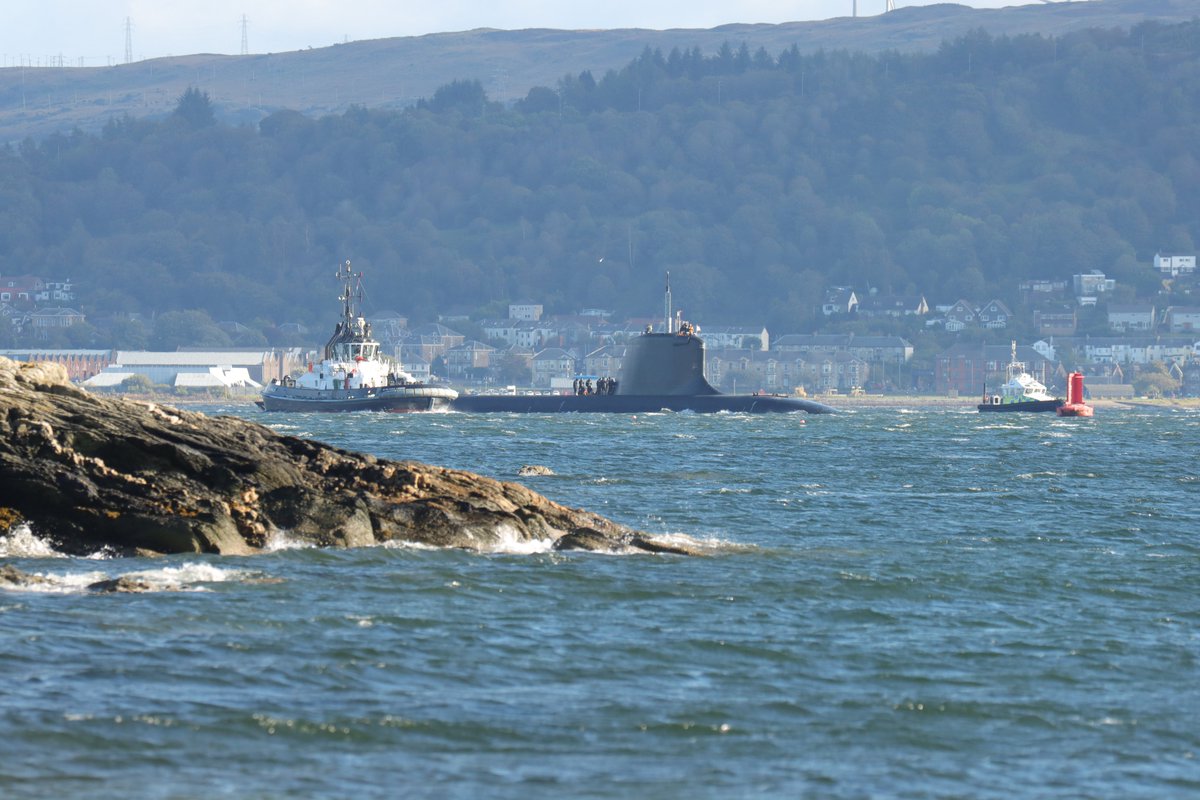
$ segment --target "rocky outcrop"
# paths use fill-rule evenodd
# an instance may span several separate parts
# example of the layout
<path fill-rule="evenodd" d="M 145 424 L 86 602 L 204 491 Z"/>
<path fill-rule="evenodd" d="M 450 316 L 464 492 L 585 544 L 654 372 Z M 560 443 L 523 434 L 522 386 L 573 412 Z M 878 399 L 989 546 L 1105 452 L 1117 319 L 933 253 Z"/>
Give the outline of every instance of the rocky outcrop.
<path fill-rule="evenodd" d="M 321 546 L 360 546 L 396 540 L 441 547 L 488 549 L 505 541 L 550 540 L 566 549 L 663 552 L 682 552 L 679 548 L 657 546 L 648 537 L 595 514 L 557 504 L 520 485 L 415 462 L 387 461 L 276 433 L 260 425 L 234 417 L 212 417 L 163 406 L 101 397 L 72 386 L 59 365 L 18 363 L 0 357 L 0 516 L 9 526 L 23 520 L 66 552 L 84 553 L 107 547 L 122 553 L 209 552 L 240 555 L 260 550 L 277 532 Z"/>

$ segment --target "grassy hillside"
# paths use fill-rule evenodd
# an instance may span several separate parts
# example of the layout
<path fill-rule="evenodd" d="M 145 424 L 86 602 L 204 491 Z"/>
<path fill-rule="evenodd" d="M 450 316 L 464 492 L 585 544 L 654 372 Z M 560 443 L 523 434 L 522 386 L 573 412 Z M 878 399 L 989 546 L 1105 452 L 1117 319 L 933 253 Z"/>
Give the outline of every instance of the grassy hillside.
<path fill-rule="evenodd" d="M 311 116 L 342 111 L 354 104 L 372 109 L 405 107 L 454 79 L 479 79 L 491 99 L 506 102 L 524 96 L 533 85 L 555 86 L 561 76 L 590 69 L 598 78 L 610 69 L 619 69 L 648 47 L 662 50 L 698 48 L 711 55 L 725 42 L 778 53 L 795 44 L 804 54 L 824 50 L 934 52 L 942 42 L 979 28 L 994 36 L 1033 33 L 1054 36 L 1089 28 L 1128 28 L 1141 21 L 1180 22 L 1196 16 L 1195 0 L 1093 0 L 982 11 L 952 4 L 898 9 L 885 15 L 769 25 L 730 25 L 712 29 L 568 31 L 558 30 L 477 30 L 355 42 L 317 49 L 245 56 L 190 55 L 101 68 L 0 68 L 0 143 L 73 129 L 98 130 L 107 120 L 125 115 L 155 117 L 169 113 L 186 87 L 196 86 L 209 94 L 222 120 L 255 122 L 276 109 L 295 109 Z"/>

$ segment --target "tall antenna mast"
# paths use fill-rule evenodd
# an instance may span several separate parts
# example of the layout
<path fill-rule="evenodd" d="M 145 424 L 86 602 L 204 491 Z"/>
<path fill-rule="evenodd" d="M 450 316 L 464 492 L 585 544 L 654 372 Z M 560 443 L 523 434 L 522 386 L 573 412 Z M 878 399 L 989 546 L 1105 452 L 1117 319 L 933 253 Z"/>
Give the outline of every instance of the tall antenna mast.
<path fill-rule="evenodd" d="M 124 63 L 129 64 L 133 62 L 132 47 L 132 25 L 131 18 L 127 16 L 125 23 L 125 52 Z"/>
<path fill-rule="evenodd" d="M 248 55 L 248 21 L 246 15 L 243 13 L 241 20 L 241 46 L 240 55 Z"/>
<path fill-rule="evenodd" d="M 665 324 L 664 331 L 669 334 L 674 332 L 673 327 L 672 302 L 671 292 L 669 280 L 669 270 L 666 273 L 666 282 L 664 304 L 664 308 Z"/>

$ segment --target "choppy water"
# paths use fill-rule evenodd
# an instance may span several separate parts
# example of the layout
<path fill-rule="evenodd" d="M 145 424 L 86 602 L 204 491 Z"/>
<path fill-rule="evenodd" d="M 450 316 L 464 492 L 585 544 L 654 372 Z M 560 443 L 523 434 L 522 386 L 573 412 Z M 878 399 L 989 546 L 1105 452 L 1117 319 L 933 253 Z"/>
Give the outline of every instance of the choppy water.
<path fill-rule="evenodd" d="M 1200 795 L 1200 413 L 1105 409 L 1093 420 L 890 408 L 824 417 L 663 414 L 637 416 L 258 416 L 278 429 L 389 457 L 411 458 L 513 479 L 522 464 L 548 465 L 557 475 L 521 479 L 550 497 L 664 536 L 685 536 L 708 545 L 706 558 L 535 552 L 478 553 L 402 548 L 325 551 L 287 546 L 257 558 L 75 559 L 58 557 L 28 533 L 0 540 L 0 561 L 49 578 L 37 591 L 0 591 L 0 796 L 11 797 L 758 797 L 1194 797 Z M 130 595 L 94 595 L 81 589 L 92 580 L 134 574 L 162 591 Z"/>

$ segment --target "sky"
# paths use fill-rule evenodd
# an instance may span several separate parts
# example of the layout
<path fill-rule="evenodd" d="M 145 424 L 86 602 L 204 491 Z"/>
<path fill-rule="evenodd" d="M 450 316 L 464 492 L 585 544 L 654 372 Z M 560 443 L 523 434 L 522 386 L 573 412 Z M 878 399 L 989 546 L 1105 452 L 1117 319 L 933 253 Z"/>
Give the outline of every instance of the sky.
<path fill-rule="evenodd" d="M 775 23 L 851 16 L 852 0 L 609 0 L 602 2 L 572 2 L 565 0 L 262 0 L 4 0 L 0 5 L 0 66 L 30 65 L 99 66 L 124 62 L 127 18 L 130 23 L 133 60 L 198 53 L 240 54 L 244 15 L 249 53 L 264 53 L 320 47 L 341 42 L 483 28 L 517 29 L 536 27 L 568 29 L 653 28 L 708 28 L 731 23 Z M 958 0 L 962 4 L 986 9 L 1019 4 L 1033 0 Z M 858 0 L 858 16 L 873 16 L 883 12 L 887 0 Z M 896 0 L 896 7 L 930 4 L 936 0 Z"/>

